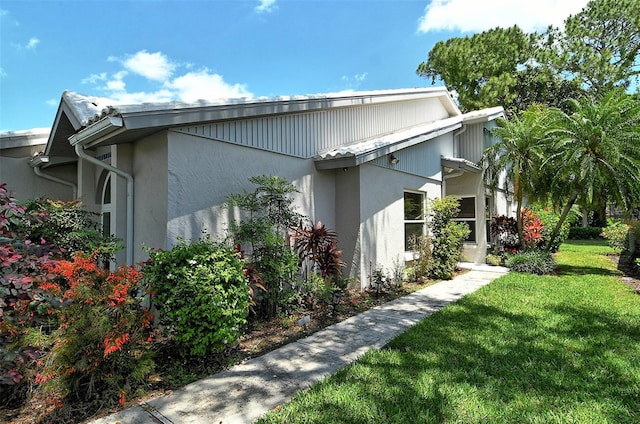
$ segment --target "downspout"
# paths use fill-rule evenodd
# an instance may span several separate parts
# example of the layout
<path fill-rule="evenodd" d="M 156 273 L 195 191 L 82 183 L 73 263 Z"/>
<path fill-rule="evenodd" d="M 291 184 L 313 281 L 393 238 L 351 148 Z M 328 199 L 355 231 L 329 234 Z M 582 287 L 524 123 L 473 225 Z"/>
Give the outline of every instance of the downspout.
<path fill-rule="evenodd" d="M 45 156 L 38 156 L 32 161 L 31 165 L 33 169 L 35 174 L 42 178 L 68 186 L 72 188 L 72 195 L 73 199 L 77 199 L 77 186 L 75 183 L 44 173 L 41 168 L 41 164 L 49 162 L 49 158 Z"/>
<path fill-rule="evenodd" d="M 127 212 L 126 229 L 127 234 L 126 239 L 126 255 L 127 265 L 133 265 L 133 181 L 133 177 L 129 174 L 117 168 L 103 162 L 87 154 L 84 149 L 81 143 L 75 144 L 75 153 L 81 158 L 97 166 L 101 167 L 118 175 L 126 179 L 127 194 L 126 195 L 127 200 L 126 205 Z"/>
<path fill-rule="evenodd" d="M 111 132 L 123 129 L 123 121 L 119 118 L 111 117 L 107 117 L 102 120 L 70 137 L 69 141 L 74 148 L 77 155 L 88 162 L 114 173 L 126 179 L 127 194 L 126 209 L 127 218 L 126 221 L 126 257 L 127 265 L 133 265 L 133 260 L 134 222 L 133 218 L 134 206 L 134 183 L 133 176 L 120 169 L 99 160 L 94 157 L 87 154 L 84 150 L 84 146 L 88 143 L 103 137 Z"/>

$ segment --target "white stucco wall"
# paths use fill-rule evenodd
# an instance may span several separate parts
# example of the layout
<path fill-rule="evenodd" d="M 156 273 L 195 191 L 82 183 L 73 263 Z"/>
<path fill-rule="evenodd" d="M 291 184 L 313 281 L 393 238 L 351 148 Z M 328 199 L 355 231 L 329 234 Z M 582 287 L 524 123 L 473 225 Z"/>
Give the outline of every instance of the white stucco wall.
<path fill-rule="evenodd" d="M 190 240 L 199 238 L 203 231 L 215 237 L 224 237 L 230 221 L 234 216 L 234 212 L 223 207 L 228 195 L 252 191 L 256 188 L 249 181 L 250 177 L 258 175 L 273 175 L 282 177 L 294 184 L 302 193 L 293 196 L 295 206 L 299 212 L 315 221 L 320 220 L 330 228 L 335 228 L 335 207 L 334 178 L 332 172 L 317 172 L 311 159 L 302 159 L 222 142 L 182 133 L 170 131 L 168 139 L 168 159 L 167 242 L 170 247 L 179 237 Z"/>
<path fill-rule="evenodd" d="M 405 190 L 425 192 L 427 199 L 439 198 L 441 194 L 441 187 L 438 182 L 414 175 L 372 165 L 362 165 L 360 169 L 361 190 L 360 188 L 362 249 L 361 262 L 361 282 L 363 287 L 368 286 L 371 267 L 381 266 L 390 273 L 394 265 L 394 261 L 404 261 L 405 257 L 404 242 L 404 194 Z"/>
<path fill-rule="evenodd" d="M 135 246 L 134 257 L 136 263 L 149 257 L 143 247 L 150 248 L 160 248 L 164 249 L 168 248 L 167 237 L 168 185 L 168 165 L 167 132 L 161 132 L 137 141 L 134 145 L 133 158 L 134 191 L 135 195 L 134 207 L 135 211 L 134 229 L 134 242 Z"/>
<path fill-rule="evenodd" d="M 21 201 L 40 197 L 44 197 L 56 200 L 73 200 L 73 192 L 71 187 L 42 178 L 36 175 L 29 162 L 33 155 L 44 149 L 44 145 L 27 146 L 15 148 L 0 149 L 0 183 L 6 183 L 8 189 L 14 192 L 16 198 Z M 46 169 L 44 172 L 68 181 L 73 181 L 75 177 L 75 165 L 71 164 Z"/>

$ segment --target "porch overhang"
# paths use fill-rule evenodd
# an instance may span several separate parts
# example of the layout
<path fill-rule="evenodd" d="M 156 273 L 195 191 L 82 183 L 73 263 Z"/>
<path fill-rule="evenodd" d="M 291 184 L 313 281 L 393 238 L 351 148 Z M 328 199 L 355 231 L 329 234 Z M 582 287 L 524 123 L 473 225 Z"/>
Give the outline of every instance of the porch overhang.
<path fill-rule="evenodd" d="M 482 172 L 482 169 L 476 164 L 470 161 L 463 158 L 456 158 L 446 157 L 442 156 L 441 159 L 441 166 L 450 173 L 455 171 L 462 172 L 478 174 Z"/>

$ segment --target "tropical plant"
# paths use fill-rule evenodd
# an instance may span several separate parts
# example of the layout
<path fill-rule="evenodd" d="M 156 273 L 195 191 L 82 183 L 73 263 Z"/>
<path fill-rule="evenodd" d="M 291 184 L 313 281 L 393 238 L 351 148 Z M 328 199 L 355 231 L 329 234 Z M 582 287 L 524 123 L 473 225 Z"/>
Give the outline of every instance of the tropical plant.
<path fill-rule="evenodd" d="M 516 219 L 512 217 L 508 217 L 504 215 L 497 215 L 492 218 L 490 228 L 491 236 L 495 244 L 493 251 L 496 255 L 502 255 L 506 252 L 515 252 L 520 248 L 520 244 L 518 236 Z"/>
<path fill-rule="evenodd" d="M 556 265 L 552 255 L 550 252 L 543 250 L 535 249 L 521 252 L 511 255 L 505 260 L 505 265 L 513 271 L 541 275 L 549 274 L 555 272 Z"/>
<path fill-rule="evenodd" d="M 554 208 L 538 203 L 531 206 L 531 209 L 541 221 L 543 225 L 542 230 L 542 239 L 538 246 L 545 247 L 550 238 L 553 231 L 559 220 L 560 216 Z M 557 252 L 561 244 L 568 239 L 571 226 L 578 218 L 578 216 L 572 208 L 561 227 L 560 231 L 551 245 L 550 244 L 549 252 Z"/>
<path fill-rule="evenodd" d="M 607 94 L 599 101 L 589 98 L 579 100 L 569 99 L 574 112 L 568 114 L 558 109 L 549 109 L 544 115 L 550 129 L 548 133 L 553 143 L 553 148 L 542 163 L 542 167 L 556 171 L 548 191 L 557 199 L 562 199 L 563 207 L 558 221 L 546 244 L 548 251 L 552 248 L 574 204 L 581 199 L 587 204 L 598 193 L 597 188 L 605 187 L 617 205 L 627 212 L 637 207 L 640 196 L 640 128 L 640 103 L 638 99 L 617 90 Z"/>
<path fill-rule="evenodd" d="M 491 189 L 497 189 L 501 183 L 507 190 L 512 189 L 514 198 L 516 202 L 516 216 L 517 232 L 520 246 L 524 247 L 524 239 L 522 221 L 522 210 L 525 197 L 535 198 L 544 182 L 545 178 L 541 171 L 544 131 L 542 116 L 538 108 L 530 108 L 518 116 L 514 116 L 512 120 L 498 119 L 497 126 L 491 132 L 498 138 L 498 142 L 485 150 L 481 159 L 480 164 L 484 171 L 484 179 Z"/>
<path fill-rule="evenodd" d="M 523 208 L 522 212 L 523 234 L 523 240 L 526 248 L 531 249 L 538 247 L 539 244 L 543 242 L 544 236 L 543 232 L 544 228 L 544 224 L 534 211 L 528 208 Z"/>
<path fill-rule="evenodd" d="M 260 284 L 265 290 L 258 293 L 256 297 L 261 310 L 269 317 L 275 316 L 286 304 L 287 294 L 296 283 L 295 273 L 298 269 L 298 258 L 290 247 L 291 234 L 303 217 L 293 208 L 291 195 L 298 192 L 294 185 L 279 176 L 263 176 L 250 177 L 249 181 L 257 186 L 253 192 L 232 195 L 227 198 L 227 208 L 238 207 L 243 213 L 241 219 L 230 224 L 230 237 L 234 245 L 239 245 L 243 251 L 249 268 L 254 276 L 260 279 Z"/>
<path fill-rule="evenodd" d="M 310 227 L 305 225 L 301 222 L 299 226 L 293 230 L 294 247 L 303 266 L 306 261 L 310 262 L 311 268 L 311 272 L 317 270 L 323 278 L 331 278 L 340 279 L 342 269 L 346 264 L 341 260 L 342 253 L 337 247 L 337 232 L 327 229 L 325 225 L 319 220 L 316 224 Z"/>
<path fill-rule="evenodd" d="M 208 238 L 202 238 L 196 242 L 188 243 L 182 240 L 170 250 L 150 250 L 150 258 L 143 269 L 154 304 L 158 309 L 161 320 L 173 338 L 194 356 L 201 356 L 234 345 L 247 318 L 249 306 L 249 292 L 248 283 L 243 270 L 243 262 L 236 250 L 216 242 Z"/>

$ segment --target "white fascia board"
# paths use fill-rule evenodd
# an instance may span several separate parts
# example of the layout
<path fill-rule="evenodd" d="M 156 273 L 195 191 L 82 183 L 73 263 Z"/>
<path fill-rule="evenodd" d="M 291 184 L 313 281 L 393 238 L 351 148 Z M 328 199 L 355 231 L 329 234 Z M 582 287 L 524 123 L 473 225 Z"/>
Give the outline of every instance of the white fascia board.
<path fill-rule="evenodd" d="M 101 141 L 106 137 L 111 136 L 116 131 L 120 132 L 124 130 L 122 117 L 108 116 L 93 124 L 73 135 L 69 139 L 69 143 L 74 147 L 78 144 L 82 144 L 86 146 L 92 143 L 92 145 Z"/>

